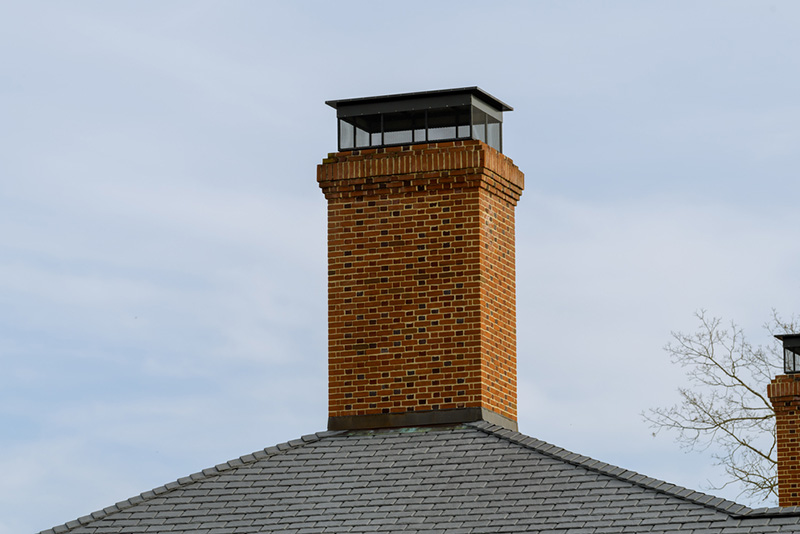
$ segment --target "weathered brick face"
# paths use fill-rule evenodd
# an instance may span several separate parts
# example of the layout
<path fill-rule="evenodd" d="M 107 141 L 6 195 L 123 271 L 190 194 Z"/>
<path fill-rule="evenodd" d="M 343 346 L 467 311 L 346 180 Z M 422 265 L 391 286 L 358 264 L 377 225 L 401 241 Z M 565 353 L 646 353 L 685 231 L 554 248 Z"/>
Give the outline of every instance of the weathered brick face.
<path fill-rule="evenodd" d="M 516 385 L 516 347 L 514 205 L 485 191 L 480 197 L 481 225 L 480 233 L 481 253 L 480 258 L 481 282 L 481 335 L 482 397 L 486 406 L 514 420 L 517 416 L 516 405 L 517 396 Z"/>
<path fill-rule="evenodd" d="M 523 175 L 508 158 L 479 141 L 461 141 L 344 152 L 330 155 L 318 169 L 318 181 L 328 201 L 329 323 L 329 416 L 334 417 L 482 408 L 516 422 L 516 362 L 514 208 L 523 188 Z"/>
<path fill-rule="evenodd" d="M 779 503 L 780 507 L 793 506 L 800 506 L 800 375 L 778 375 L 768 387 L 768 395 L 775 411 L 776 419 L 777 450 L 778 462 L 778 483 Z"/>

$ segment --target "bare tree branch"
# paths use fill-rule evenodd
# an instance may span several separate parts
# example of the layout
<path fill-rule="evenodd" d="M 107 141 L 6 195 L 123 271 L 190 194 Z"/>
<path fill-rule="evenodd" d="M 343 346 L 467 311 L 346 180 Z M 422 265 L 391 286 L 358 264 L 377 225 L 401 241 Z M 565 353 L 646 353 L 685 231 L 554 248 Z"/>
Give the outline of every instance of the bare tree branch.
<path fill-rule="evenodd" d="M 766 500 L 777 497 L 775 414 L 765 390 L 773 376 L 781 373 L 781 349 L 777 343 L 766 348 L 752 346 L 739 326 L 731 322 L 729 328 L 723 328 L 720 318 L 710 317 L 702 310 L 695 314 L 699 322 L 697 331 L 689 334 L 671 332 L 672 340 L 664 348 L 673 362 L 685 368 L 691 387 L 678 389 L 680 402 L 672 407 L 651 409 L 641 415 L 655 428 L 654 436 L 663 430 L 676 432 L 678 445 L 687 450 L 710 450 L 715 464 L 723 468 L 726 479 L 715 490 L 740 482 L 743 488 L 742 494 L 750 498 Z M 784 321 L 774 309 L 770 319 L 763 327 L 772 334 L 800 332 L 800 319 L 794 316 Z"/>

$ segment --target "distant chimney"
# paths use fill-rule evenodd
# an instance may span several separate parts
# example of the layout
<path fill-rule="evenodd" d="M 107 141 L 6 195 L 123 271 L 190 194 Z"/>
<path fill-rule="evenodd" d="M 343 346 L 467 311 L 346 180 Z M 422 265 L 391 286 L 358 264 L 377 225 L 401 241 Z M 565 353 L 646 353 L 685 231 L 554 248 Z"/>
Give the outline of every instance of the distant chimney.
<path fill-rule="evenodd" d="M 779 503 L 780 507 L 800 506 L 800 334 L 787 334 L 774 336 L 783 342 L 784 354 L 784 375 L 777 376 L 768 387 L 768 394 L 776 415 L 776 427 L 778 466 L 778 485 Z"/>
<path fill-rule="evenodd" d="M 326 102 L 337 110 L 339 153 L 330 154 L 318 168 L 318 182 L 328 202 L 329 429 L 350 429 L 417 426 L 485 420 L 517 430 L 514 208 L 522 193 L 525 177 L 502 151 L 502 113 L 513 109 L 476 87 L 467 88 Z"/>

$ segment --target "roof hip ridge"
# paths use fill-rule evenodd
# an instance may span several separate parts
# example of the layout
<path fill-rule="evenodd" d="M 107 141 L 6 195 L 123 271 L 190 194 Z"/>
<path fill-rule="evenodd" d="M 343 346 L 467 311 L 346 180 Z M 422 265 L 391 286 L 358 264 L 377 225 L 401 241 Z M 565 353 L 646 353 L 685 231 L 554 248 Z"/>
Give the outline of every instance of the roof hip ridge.
<path fill-rule="evenodd" d="M 324 431 L 302 436 L 301 438 L 277 444 L 239 457 L 167 483 L 115 504 L 68 522 L 39 532 L 39 534 L 64 534 L 80 526 L 102 519 L 178 488 L 191 484 L 199 480 L 203 480 L 213 477 L 226 471 L 257 462 L 263 459 L 281 454 L 289 450 L 295 449 L 317 441 L 344 433 L 346 431 Z"/>
<path fill-rule="evenodd" d="M 531 449 L 543 455 L 645 488 L 682 499 L 727 514 L 733 518 L 752 518 L 779 515 L 800 515 L 800 506 L 791 510 L 783 508 L 766 508 L 754 509 L 738 503 L 647 476 L 633 471 L 572 452 L 542 440 L 483 421 L 479 421 L 466 424 L 487 433 Z"/>

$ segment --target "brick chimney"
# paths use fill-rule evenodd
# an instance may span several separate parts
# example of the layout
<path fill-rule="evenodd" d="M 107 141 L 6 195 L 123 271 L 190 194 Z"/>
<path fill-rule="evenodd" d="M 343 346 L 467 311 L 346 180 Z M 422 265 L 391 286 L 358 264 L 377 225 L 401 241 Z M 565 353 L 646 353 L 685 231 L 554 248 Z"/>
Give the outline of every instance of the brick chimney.
<path fill-rule="evenodd" d="M 524 176 L 502 152 L 502 112 L 513 109 L 476 87 L 326 102 L 337 110 L 340 152 L 331 154 L 318 167 L 318 182 L 328 202 L 329 429 L 347 429 L 417 426 L 485 420 L 517 430 L 514 208 L 523 190 Z"/>
<path fill-rule="evenodd" d="M 768 387 L 767 392 L 775 412 L 776 423 L 779 507 L 800 506 L 800 334 L 788 334 L 775 336 L 783 342 L 784 350 L 784 370 L 786 374 L 777 376 Z"/>

